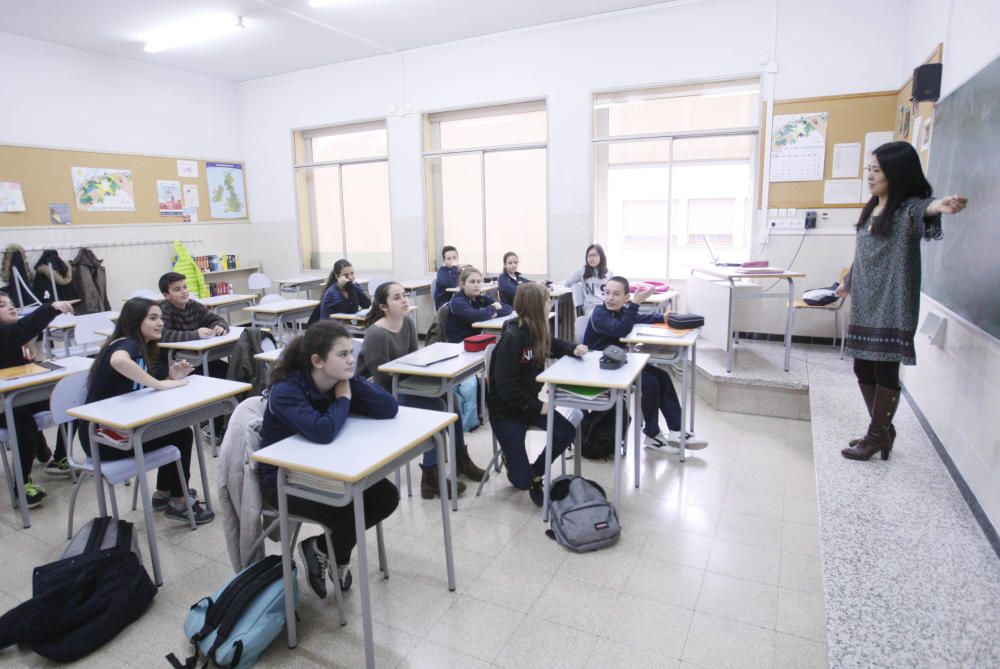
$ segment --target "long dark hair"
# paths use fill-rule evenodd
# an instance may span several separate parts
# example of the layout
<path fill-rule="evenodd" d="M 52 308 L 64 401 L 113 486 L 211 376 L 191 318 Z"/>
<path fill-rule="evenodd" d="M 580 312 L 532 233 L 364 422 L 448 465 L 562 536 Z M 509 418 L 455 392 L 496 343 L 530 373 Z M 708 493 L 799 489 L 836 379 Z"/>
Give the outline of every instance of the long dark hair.
<path fill-rule="evenodd" d="M 608 271 L 606 254 L 602 246 L 596 243 L 588 246 L 585 252 L 584 275 L 584 279 L 596 276 L 599 278 L 605 278 Z M 600 261 L 598 267 L 593 269 L 587 262 L 586 257 L 591 250 L 595 250 L 599 253 Z"/>
<path fill-rule="evenodd" d="M 346 259 L 343 258 L 336 261 L 330 274 L 328 277 L 326 286 L 327 290 L 331 287 L 337 286 L 337 281 L 341 272 L 346 268 L 353 267 L 352 263 Z"/>
<path fill-rule="evenodd" d="M 366 317 L 366 328 L 371 327 L 380 319 L 387 315 L 386 311 L 380 305 L 387 304 L 390 290 L 394 286 L 400 286 L 397 282 L 390 281 L 380 284 L 372 297 L 372 303 L 370 308 Z"/>
<path fill-rule="evenodd" d="M 516 290 L 513 307 L 520 323 L 526 325 L 531 336 L 532 362 L 536 367 L 543 368 L 549 353 L 551 336 L 548 327 L 548 303 L 549 297 L 548 290 L 543 284 L 531 282 L 519 285 Z"/>
<path fill-rule="evenodd" d="M 325 359 L 336 341 L 342 338 L 350 339 L 350 335 L 344 326 L 333 321 L 318 321 L 307 328 L 304 334 L 294 338 L 282 351 L 278 359 L 270 371 L 268 386 L 270 388 L 289 377 L 293 373 L 312 369 L 311 356 L 315 354 Z"/>
<path fill-rule="evenodd" d="M 95 361 L 102 361 L 107 354 L 109 347 L 115 342 L 121 339 L 128 339 L 138 344 L 142 350 L 148 371 L 152 374 L 152 369 L 158 358 L 159 352 L 157 340 L 145 341 L 141 331 L 141 327 L 151 308 L 158 305 L 155 301 L 146 298 L 136 297 L 126 301 L 121 309 L 113 331 L 96 356 Z M 88 377 L 88 387 L 93 387 L 97 379 L 98 369 L 103 366 L 96 363 L 91 367 Z"/>
<path fill-rule="evenodd" d="M 885 236 L 889 234 L 895 213 L 902 203 L 911 197 L 928 198 L 932 193 L 932 187 L 925 177 L 916 151 L 909 142 L 898 141 L 885 144 L 875 149 L 873 153 L 888 183 L 888 196 L 883 210 L 874 221 L 871 231 L 873 235 Z M 873 196 L 862 210 L 855 229 L 860 230 L 867 222 L 878 203 L 878 196 Z"/>

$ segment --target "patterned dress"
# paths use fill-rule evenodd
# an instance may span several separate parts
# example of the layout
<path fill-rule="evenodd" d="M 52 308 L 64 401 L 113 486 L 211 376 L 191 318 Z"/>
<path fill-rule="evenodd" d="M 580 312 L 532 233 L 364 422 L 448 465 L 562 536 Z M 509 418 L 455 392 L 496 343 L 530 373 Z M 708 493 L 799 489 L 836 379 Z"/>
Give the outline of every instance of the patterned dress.
<path fill-rule="evenodd" d="M 925 220 L 924 213 L 934 198 L 912 198 L 903 202 L 894 214 L 889 236 L 877 236 L 870 233 L 874 215 L 857 231 L 855 258 L 850 272 L 845 280 L 845 289 L 851 294 L 852 304 L 846 346 L 847 353 L 853 357 L 873 361 L 900 362 L 906 365 L 916 365 L 916 360 L 913 340 L 918 320 L 921 274 L 920 240 L 940 239 L 942 235 L 940 215 Z"/>

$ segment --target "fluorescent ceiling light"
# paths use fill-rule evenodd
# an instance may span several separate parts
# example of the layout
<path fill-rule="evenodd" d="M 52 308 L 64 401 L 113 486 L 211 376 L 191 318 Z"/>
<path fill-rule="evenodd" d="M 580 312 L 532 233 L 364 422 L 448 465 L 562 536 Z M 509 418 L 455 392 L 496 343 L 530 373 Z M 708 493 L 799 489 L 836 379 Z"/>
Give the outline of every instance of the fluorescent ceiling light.
<path fill-rule="evenodd" d="M 242 17 L 230 14 L 212 14 L 201 16 L 184 22 L 170 25 L 152 33 L 147 36 L 144 51 L 150 53 L 156 53 L 169 49 L 207 40 L 228 34 L 244 27 Z"/>
<path fill-rule="evenodd" d="M 311 7 L 318 8 L 341 2 L 344 0 L 309 0 L 309 4 Z"/>

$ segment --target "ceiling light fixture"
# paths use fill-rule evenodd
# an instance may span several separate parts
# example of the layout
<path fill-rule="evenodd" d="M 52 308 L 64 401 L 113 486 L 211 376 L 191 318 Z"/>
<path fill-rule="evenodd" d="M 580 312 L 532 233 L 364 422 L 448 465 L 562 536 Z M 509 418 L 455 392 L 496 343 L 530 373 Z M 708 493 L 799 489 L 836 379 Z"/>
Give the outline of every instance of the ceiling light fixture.
<path fill-rule="evenodd" d="M 334 4 L 344 0 L 309 0 L 309 6 L 315 8 L 319 8 Z"/>
<path fill-rule="evenodd" d="M 207 40 L 228 34 L 244 27 L 243 18 L 239 16 L 228 14 L 210 14 L 165 27 L 147 36 L 144 51 L 148 53 L 156 53 L 169 49 Z"/>

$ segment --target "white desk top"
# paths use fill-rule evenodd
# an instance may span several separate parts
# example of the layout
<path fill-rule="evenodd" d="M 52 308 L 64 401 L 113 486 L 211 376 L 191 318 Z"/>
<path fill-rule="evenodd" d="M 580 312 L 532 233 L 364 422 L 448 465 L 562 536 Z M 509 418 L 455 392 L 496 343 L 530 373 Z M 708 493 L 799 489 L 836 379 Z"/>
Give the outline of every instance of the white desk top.
<path fill-rule="evenodd" d="M 392 419 L 374 419 L 351 415 L 334 441 L 328 444 L 318 444 L 298 435 L 287 438 L 255 452 L 252 457 L 256 461 L 328 479 L 352 483 L 357 482 L 408 450 L 432 437 L 457 419 L 456 414 L 400 406 L 398 415 Z"/>
<path fill-rule="evenodd" d="M 274 315 L 309 309 L 313 308 L 321 302 L 319 300 L 303 299 L 287 299 L 289 300 L 276 301 L 248 307 L 244 310 L 250 312 Z"/>
<path fill-rule="evenodd" d="M 687 347 L 694 346 L 700 333 L 700 328 L 685 330 L 667 330 L 645 324 L 636 324 L 628 335 L 620 340 L 623 344 L 641 344 L 653 346 L 664 346 Z M 659 336 L 648 334 L 653 331 L 661 331 L 666 334 Z M 685 333 L 681 336 L 667 336 L 666 333 Z"/>
<path fill-rule="evenodd" d="M 565 355 L 536 377 L 537 382 L 616 389 L 625 389 L 631 386 L 644 367 L 650 356 L 643 353 L 627 353 L 627 363 L 622 367 L 615 370 L 600 369 L 599 361 L 603 354 L 599 351 L 591 351 L 580 359 Z"/>
<path fill-rule="evenodd" d="M 504 316 L 497 317 L 483 321 L 472 323 L 471 326 L 475 328 L 490 330 L 501 330 L 507 321 L 517 317 L 516 311 Z M 550 311 L 548 314 L 549 321 L 553 319 L 556 313 Z"/>
<path fill-rule="evenodd" d="M 407 291 L 412 291 L 431 286 L 431 281 L 427 279 L 410 279 L 408 280 L 402 280 L 397 282 Z"/>
<path fill-rule="evenodd" d="M 278 360 L 281 354 L 284 349 L 272 349 L 274 350 L 266 351 L 261 353 L 255 354 L 254 359 L 260 361 L 267 363 L 272 363 Z"/>
<path fill-rule="evenodd" d="M 238 341 L 244 329 L 243 327 L 236 326 L 232 326 L 227 334 L 200 339 L 175 342 L 160 342 L 159 347 L 165 349 L 171 349 L 189 351 L 203 351 L 234 344 Z"/>
<path fill-rule="evenodd" d="M 250 384 L 197 375 L 189 375 L 187 385 L 164 391 L 157 391 L 147 388 L 74 408 L 66 411 L 71 416 L 117 429 L 129 430 L 245 392 L 251 388 Z"/>
<path fill-rule="evenodd" d="M 392 374 L 433 377 L 438 378 L 452 378 L 484 363 L 485 357 L 485 351 L 473 352 L 465 351 L 463 343 L 445 343 L 439 342 L 419 350 L 423 351 L 442 352 L 450 354 L 459 354 L 455 357 L 425 367 L 401 362 L 406 356 L 386 363 L 378 367 L 378 371 L 385 373 Z"/>
<path fill-rule="evenodd" d="M 8 380 L 0 380 L 0 396 L 4 393 L 58 381 L 65 377 L 77 372 L 89 370 L 94 361 L 90 358 L 74 356 L 68 356 L 54 362 L 65 369 Z"/>
<path fill-rule="evenodd" d="M 83 315 L 59 314 L 47 327 L 51 330 L 61 330 L 74 328 L 79 320 Z M 87 316 L 99 315 L 103 316 L 114 322 L 119 316 L 121 312 L 112 310 L 110 311 L 104 311 L 93 314 L 87 314 Z"/>
<path fill-rule="evenodd" d="M 696 266 L 691 268 L 692 272 L 697 272 L 725 279 L 773 279 L 796 278 L 802 278 L 806 276 L 803 272 L 787 271 L 763 274 L 753 273 L 746 273 L 738 271 L 741 268 L 729 267 L 720 267 L 708 265 L 709 266 Z"/>
<path fill-rule="evenodd" d="M 281 286 L 324 282 L 328 275 L 326 274 L 301 274 L 285 278 L 279 279 L 275 282 Z"/>
<path fill-rule="evenodd" d="M 225 295 L 219 295 L 202 298 L 192 298 L 209 308 L 228 305 L 248 301 L 252 302 L 256 300 L 258 296 L 251 294 L 227 294 Z"/>
<path fill-rule="evenodd" d="M 676 298 L 679 294 L 678 290 L 671 289 L 661 293 L 654 293 L 641 303 L 644 304 L 661 304 L 671 299 Z"/>

